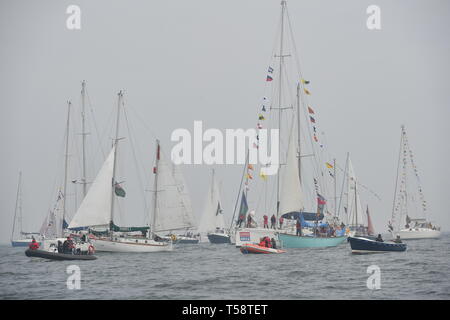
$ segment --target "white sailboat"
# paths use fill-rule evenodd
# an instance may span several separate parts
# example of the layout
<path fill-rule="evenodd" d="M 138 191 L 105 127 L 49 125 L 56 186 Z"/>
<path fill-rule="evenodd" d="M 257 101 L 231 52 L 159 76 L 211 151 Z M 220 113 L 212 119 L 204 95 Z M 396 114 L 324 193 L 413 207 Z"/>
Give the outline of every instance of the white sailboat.
<path fill-rule="evenodd" d="M 160 241 L 150 238 L 151 233 L 147 233 L 148 237 L 134 237 L 119 235 L 114 233 L 115 230 L 122 231 L 121 228 L 116 228 L 114 224 L 114 207 L 117 184 L 115 179 L 115 175 L 117 160 L 117 149 L 119 140 L 118 135 L 120 112 L 123 96 L 122 92 L 118 93 L 118 109 L 116 125 L 116 134 L 113 147 L 111 151 L 74 216 L 69 225 L 69 228 L 88 227 L 93 227 L 108 228 L 109 232 L 108 236 L 98 236 L 93 239 L 96 251 L 119 252 L 146 252 L 171 251 L 173 246 L 171 241 Z M 126 230 L 132 231 L 149 228 L 122 228 Z"/>
<path fill-rule="evenodd" d="M 410 148 L 405 128 L 403 125 L 401 131 L 400 149 L 399 154 L 396 184 L 393 208 L 392 214 L 392 218 L 388 226 L 393 237 L 400 236 L 401 239 L 422 239 L 439 238 L 441 235 L 440 227 L 433 225 L 427 218 L 427 207 L 417 169 L 413 158 L 413 154 Z M 416 188 L 415 192 L 408 188 L 413 182 L 409 180 L 415 180 Z M 418 212 L 418 206 L 421 206 L 421 213 Z M 402 227 L 403 217 L 405 220 L 405 225 Z"/>
<path fill-rule="evenodd" d="M 347 202 L 344 208 L 346 215 L 346 219 L 345 224 L 349 230 L 348 235 L 353 236 L 366 236 L 371 234 L 368 234 L 369 216 L 366 218 L 364 218 L 360 195 L 358 182 L 356 176 L 349 154 L 347 156 L 347 178 L 346 176 L 347 184 L 347 191 L 346 189 L 347 197 L 346 196 Z"/>
<path fill-rule="evenodd" d="M 225 223 L 223 215 L 223 209 L 221 203 L 220 193 L 220 189 L 215 176 L 215 171 L 213 168 L 212 172 L 211 183 L 209 187 L 206 199 L 204 210 L 198 230 L 202 234 L 207 234 L 208 240 L 212 243 L 230 243 L 230 236 L 225 229 Z"/>
<path fill-rule="evenodd" d="M 170 237 L 176 244 L 199 243 L 199 237 L 194 235 L 191 230 L 195 228 L 193 213 L 190 197 L 179 165 L 174 165 L 165 155 L 158 141 L 157 142 L 157 161 L 155 169 L 155 199 L 153 232 L 160 234 L 167 234 L 164 238 L 168 240 Z"/>

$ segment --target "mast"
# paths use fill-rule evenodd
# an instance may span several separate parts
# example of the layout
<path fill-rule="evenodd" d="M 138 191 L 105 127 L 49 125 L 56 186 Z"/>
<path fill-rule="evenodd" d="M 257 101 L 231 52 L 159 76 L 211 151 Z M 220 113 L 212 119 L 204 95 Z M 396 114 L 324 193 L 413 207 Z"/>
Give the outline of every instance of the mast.
<path fill-rule="evenodd" d="M 337 185 L 336 180 L 337 182 L 336 175 L 336 160 L 334 157 L 333 162 L 333 167 L 334 171 L 333 175 L 334 187 L 334 202 L 335 218 L 337 215 Z"/>
<path fill-rule="evenodd" d="M 394 195 L 392 211 L 392 216 L 391 220 L 394 220 L 395 216 L 395 204 L 397 197 L 398 183 L 399 177 L 400 161 L 402 153 L 403 137 L 403 130 L 404 126 L 403 125 L 401 126 L 402 130 L 401 135 L 399 152 L 397 170 L 396 179 Z M 393 223 L 394 223 L 394 221 L 390 221 Z"/>
<path fill-rule="evenodd" d="M 21 201 L 20 197 L 21 191 L 21 183 L 22 173 L 23 172 L 19 171 L 19 177 L 17 191 L 16 196 L 16 200 L 14 216 L 13 225 L 11 236 L 11 241 L 13 241 L 17 212 L 19 211 L 20 226 L 20 230 L 22 233 L 22 212 L 20 203 Z"/>
<path fill-rule="evenodd" d="M 86 178 L 86 166 L 85 145 L 86 134 L 85 129 L 85 90 L 86 82 L 84 79 L 82 82 L 81 98 L 82 104 L 81 119 L 82 117 L 82 170 L 82 177 L 83 195 L 83 199 L 86 195 L 86 187 L 87 183 Z"/>
<path fill-rule="evenodd" d="M 63 234 L 64 224 L 66 213 L 67 184 L 68 164 L 68 157 L 69 135 L 70 115 L 71 101 L 68 101 L 67 126 L 66 124 L 66 135 L 65 156 L 64 172 L 63 201 L 63 211 L 61 229 L 61 237 Z"/>
<path fill-rule="evenodd" d="M 281 24 L 280 43 L 280 47 L 279 56 L 280 60 L 279 69 L 279 115 L 278 123 L 279 135 L 278 143 L 279 149 L 281 145 L 281 133 L 280 135 L 281 127 L 282 103 L 282 78 L 283 54 L 283 46 L 284 24 L 284 16 L 286 1 L 282 0 L 281 3 Z M 277 183 L 277 219 L 279 215 L 280 195 L 280 176 L 281 162 L 278 166 Z"/>
<path fill-rule="evenodd" d="M 297 86 L 297 128 L 298 132 L 297 136 L 298 152 L 298 168 L 300 184 L 301 184 L 302 180 L 301 175 L 301 142 L 300 138 L 301 136 L 300 119 L 300 83 L 298 83 Z"/>
<path fill-rule="evenodd" d="M 358 207 L 357 202 L 358 204 L 357 199 L 358 201 L 357 196 L 357 190 L 356 177 L 354 180 L 355 199 L 355 225 L 357 228 L 358 224 Z"/>
<path fill-rule="evenodd" d="M 157 138 L 156 143 L 157 147 L 156 152 L 155 174 L 154 187 L 154 207 L 152 220 L 151 227 L 151 231 L 154 235 L 155 233 L 155 228 L 157 209 L 157 204 L 158 184 L 159 167 L 160 153 L 160 142 Z"/>
<path fill-rule="evenodd" d="M 239 189 L 236 200 L 233 213 L 233 216 L 231 220 L 230 227 L 230 232 L 233 226 L 236 213 L 237 206 L 241 195 L 242 185 L 244 180 L 244 176 L 248 166 L 249 156 L 249 152 L 247 149 L 247 153 L 244 167 L 243 172 L 241 178 Z"/>
<path fill-rule="evenodd" d="M 114 161 L 113 165 L 112 184 L 111 193 L 112 191 L 111 202 L 110 224 L 111 223 L 113 223 L 114 206 L 115 194 L 115 177 L 117 162 L 117 153 L 119 128 L 120 112 L 120 108 L 122 101 L 123 95 L 122 91 L 119 91 L 118 96 L 117 112 L 116 127 L 115 137 L 113 145 L 114 144 L 115 145 L 114 152 Z M 111 238 L 112 236 L 112 230 L 110 230 L 111 232 Z"/>

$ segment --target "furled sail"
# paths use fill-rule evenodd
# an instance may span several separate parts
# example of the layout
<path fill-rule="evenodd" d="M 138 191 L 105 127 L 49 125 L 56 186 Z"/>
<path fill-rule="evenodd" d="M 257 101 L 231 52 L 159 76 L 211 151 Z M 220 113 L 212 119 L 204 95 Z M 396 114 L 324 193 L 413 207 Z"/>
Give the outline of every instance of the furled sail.
<path fill-rule="evenodd" d="M 296 133 L 292 124 L 289 141 L 286 164 L 282 173 L 282 178 L 280 194 L 280 200 L 279 215 L 281 215 L 292 212 L 299 212 L 304 209 L 304 205 L 303 201 L 304 197 L 299 178 L 299 172 L 296 145 Z"/>
<path fill-rule="evenodd" d="M 113 177 L 114 155 L 115 147 L 113 147 L 109 155 L 91 186 L 86 196 L 83 200 L 81 204 L 70 223 L 69 228 L 110 225 L 111 210 L 112 184 Z"/>
<path fill-rule="evenodd" d="M 157 179 L 157 190 L 155 218 L 154 232 L 193 228 L 194 224 L 191 205 L 187 192 L 184 188 L 184 182 L 181 178 L 181 173 L 175 171 L 179 168 L 174 169 L 172 163 L 165 157 L 162 151 L 158 153 L 160 158 L 156 169 Z"/>
<path fill-rule="evenodd" d="M 215 176 L 213 171 L 211 184 L 209 188 L 204 209 L 200 224 L 198 230 L 201 233 L 205 233 L 216 230 L 216 228 L 223 229 L 225 228 L 225 224 L 221 205 L 220 192 Z"/>

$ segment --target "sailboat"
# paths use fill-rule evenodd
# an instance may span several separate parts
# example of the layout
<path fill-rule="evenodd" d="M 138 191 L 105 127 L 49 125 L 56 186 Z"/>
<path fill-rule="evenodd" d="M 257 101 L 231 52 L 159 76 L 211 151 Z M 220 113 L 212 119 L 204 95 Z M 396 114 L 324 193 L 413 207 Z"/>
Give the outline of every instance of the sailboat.
<path fill-rule="evenodd" d="M 405 128 L 403 125 L 401 131 L 400 147 L 398 163 L 396 183 L 391 221 L 389 221 L 388 228 L 393 237 L 399 236 L 402 239 L 424 239 L 439 238 L 441 235 L 440 227 L 433 225 L 427 218 L 427 207 L 417 168 L 414 162 L 413 154 L 410 148 Z M 410 180 L 415 180 L 416 189 L 416 193 L 407 187 L 415 183 Z M 421 213 L 419 213 L 417 207 L 421 205 Z M 405 223 L 404 227 L 402 227 L 403 218 Z"/>
<path fill-rule="evenodd" d="M 14 215 L 12 231 L 10 240 L 13 247 L 27 247 L 34 236 L 39 237 L 40 234 L 37 232 L 24 232 L 23 229 L 22 201 L 22 172 L 19 172 L 19 177 L 16 197 L 16 201 Z M 17 226 L 18 228 L 18 233 L 17 230 Z"/>
<path fill-rule="evenodd" d="M 212 172 L 211 181 L 206 198 L 206 201 L 204 210 L 198 230 L 202 234 L 206 234 L 209 242 L 214 243 L 230 243 L 230 236 L 225 229 L 225 223 L 223 215 L 224 215 L 220 197 L 220 192 L 218 184 L 216 180 L 215 174 L 215 170 L 213 168 Z"/>
<path fill-rule="evenodd" d="M 195 224 L 190 196 L 187 190 L 186 184 L 179 165 L 174 165 L 165 155 L 160 145 L 159 141 L 157 141 L 157 154 L 156 165 L 154 169 L 155 179 L 155 193 L 154 191 L 155 203 L 153 221 L 153 232 L 159 234 L 166 233 L 167 235 L 161 238 L 174 241 L 177 244 L 195 244 L 199 242 L 199 236 L 195 235 L 192 230 L 195 228 Z"/>
<path fill-rule="evenodd" d="M 116 196 L 124 196 L 124 191 L 116 180 L 117 154 L 119 140 L 119 130 L 120 110 L 123 103 L 123 94 L 121 90 L 118 95 L 118 102 L 116 124 L 116 131 L 113 146 L 108 156 L 96 177 L 69 225 L 69 229 L 83 227 L 89 227 L 94 235 L 92 240 L 95 246 L 96 251 L 117 252 L 146 252 L 169 251 L 173 250 L 173 246 L 171 241 L 163 241 L 153 233 L 155 232 L 148 232 L 150 227 L 129 227 L 121 228 L 114 224 L 114 211 Z M 128 236 L 128 232 L 141 232 L 147 236 L 138 237 Z M 106 228 L 108 231 L 103 235 L 94 231 L 97 228 Z M 159 143 L 157 149 L 157 169 L 159 166 Z M 155 198 L 155 208 L 157 201 Z M 156 213 L 153 214 L 155 219 Z M 155 235 L 152 239 L 151 235 Z"/>
<path fill-rule="evenodd" d="M 325 222 L 319 223 L 318 219 L 314 222 L 306 222 L 302 214 L 305 207 L 303 200 L 304 196 L 299 177 L 299 169 L 295 145 L 296 141 L 295 136 L 295 131 L 292 126 L 288 149 L 287 160 L 284 170 L 283 179 L 281 185 L 281 195 L 279 205 L 279 213 L 283 215 L 294 215 L 298 213 L 299 220 L 302 230 L 301 236 L 285 230 L 280 230 L 278 237 L 281 243 L 284 248 L 298 248 L 321 247 L 333 247 L 338 245 L 343 242 L 347 237 L 341 233 L 333 235 L 329 234 L 320 234 L 318 231 L 320 227 L 330 229 L 329 224 Z M 323 213 L 325 201 L 321 195 L 317 193 L 318 200 L 317 209 L 317 215 Z"/>
<path fill-rule="evenodd" d="M 266 191 L 271 183 L 275 184 L 274 191 L 264 192 L 265 211 L 273 210 L 277 223 L 281 217 L 287 220 L 282 229 L 274 228 L 236 228 L 236 246 L 248 243 L 259 243 L 261 237 L 278 238 L 283 248 L 325 247 L 339 245 L 346 239 L 341 230 L 331 229 L 331 224 L 326 221 L 321 221 L 324 217 L 326 200 L 320 193 L 320 180 L 324 180 L 321 175 L 319 165 L 318 147 L 312 146 L 312 155 L 305 155 L 300 141 L 302 136 L 300 112 L 302 105 L 306 111 L 306 96 L 311 93 L 306 89 L 305 84 L 310 83 L 302 78 L 299 66 L 296 73 L 292 75 L 294 68 L 286 66 L 286 60 L 291 54 L 285 50 L 287 46 L 284 42 L 285 38 L 291 37 L 292 41 L 290 48 L 296 53 L 295 45 L 288 13 L 286 1 L 282 0 L 281 5 L 281 16 L 278 48 L 274 49 L 274 58 L 279 59 L 278 70 L 275 72 L 275 65 L 269 66 L 266 83 L 277 83 L 278 88 L 271 87 L 267 90 L 272 92 L 272 97 L 268 99 L 264 98 L 263 105 L 258 118 L 260 122 L 266 120 L 265 115 L 270 115 L 273 120 L 269 123 L 279 131 L 279 157 L 278 172 L 276 176 L 271 178 L 264 177 Z M 307 199 L 304 193 L 305 187 L 313 202 L 317 199 L 317 211 L 312 214 L 315 222 L 308 222 L 305 217 L 311 217 L 311 212 L 306 209 Z M 305 156 L 313 156 L 313 170 L 302 171 L 301 158 Z M 290 100 L 294 88 L 288 79 L 302 79 L 296 86 L 297 92 L 296 109 L 295 102 Z M 292 218 L 296 219 L 301 226 L 301 236 L 289 227 L 297 224 Z M 285 135 L 288 139 L 287 148 L 281 152 L 283 146 L 282 139 Z M 270 194 L 276 195 L 276 202 L 268 198 Z M 316 122 L 309 114 L 306 121 Z M 316 135 L 310 129 L 309 133 L 318 141 Z M 307 182 L 314 182 L 314 186 L 306 186 Z M 325 234 L 320 232 L 321 228 L 326 228 Z M 258 123 L 257 128 L 261 130 L 262 124 Z M 286 157 L 284 162 L 280 154 Z M 285 32 L 290 30 L 286 37 Z M 287 126 L 288 130 L 282 130 Z M 285 24 L 289 27 L 287 31 Z"/>
<path fill-rule="evenodd" d="M 344 208 L 346 214 L 347 220 L 346 226 L 348 229 L 348 235 L 353 236 L 374 236 L 373 224 L 370 217 L 368 205 L 366 211 L 366 219 L 364 217 L 359 190 L 359 186 L 353 166 L 349 154 L 347 154 L 347 161 L 346 168 L 347 174 L 346 178 L 347 184 L 347 191 L 346 189 L 347 197 L 347 202 Z"/>

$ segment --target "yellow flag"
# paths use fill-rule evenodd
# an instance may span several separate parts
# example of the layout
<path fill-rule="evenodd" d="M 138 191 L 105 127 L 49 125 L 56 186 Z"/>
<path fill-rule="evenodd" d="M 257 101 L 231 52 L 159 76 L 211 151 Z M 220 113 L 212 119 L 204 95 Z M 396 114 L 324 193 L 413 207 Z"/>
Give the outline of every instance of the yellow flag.
<path fill-rule="evenodd" d="M 306 89 L 304 89 L 304 92 L 308 95 L 312 94 Z"/>
<path fill-rule="evenodd" d="M 260 173 L 260 177 L 264 180 L 266 181 L 267 179 L 267 175 L 263 173 L 265 172 L 261 171 Z"/>
<path fill-rule="evenodd" d="M 332 166 L 331 164 L 327 162 L 325 163 L 328 169 L 329 168 L 333 168 L 333 164 Z"/>

